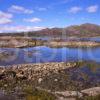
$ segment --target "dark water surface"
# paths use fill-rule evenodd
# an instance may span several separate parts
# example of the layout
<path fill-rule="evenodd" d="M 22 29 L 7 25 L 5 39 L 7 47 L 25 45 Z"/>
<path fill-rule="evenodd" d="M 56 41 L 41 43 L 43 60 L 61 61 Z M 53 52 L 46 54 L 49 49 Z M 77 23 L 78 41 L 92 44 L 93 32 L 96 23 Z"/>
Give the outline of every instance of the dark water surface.
<path fill-rule="evenodd" d="M 51 36 L 47 37 L 49 36 L 39 37 L 32 37 L 33 39 L 42 40 L 50 41 L 56 39 L 61 39 L 65 41 L 68 40 L 74 40 L 78 41 L 76 40 L 81 41 L 79 40 L 84 41 L 91 41 L 100 42 L 100 37 L 92 37 L 88 38 L 90 37 L 86 38 L 70 38 L 62 35 L 62 37 L 49 37 Z"/>
<path fill-rule="evenodd" d="M 0 52 L 13 52 L 11 56 L 7 55 L 3 58 L 1 56 L 0 61 L 0 65 L 8 65 L 17 64 L 32 63 L 37 63 L 41 62 L 39 63 L 46 62 L 59 62 L 74 61 L 83 60 L 87 61 L 91 61 L 100 62 L 100 50 L 99 46 L 98 48 L 65 48 L 67 47 L 59 48 L 51 48 L 44 46 L 40 46 L 38 47 L 34 47 L 21 49 L 9 48 L 2 48 L 1 47 Z"/>

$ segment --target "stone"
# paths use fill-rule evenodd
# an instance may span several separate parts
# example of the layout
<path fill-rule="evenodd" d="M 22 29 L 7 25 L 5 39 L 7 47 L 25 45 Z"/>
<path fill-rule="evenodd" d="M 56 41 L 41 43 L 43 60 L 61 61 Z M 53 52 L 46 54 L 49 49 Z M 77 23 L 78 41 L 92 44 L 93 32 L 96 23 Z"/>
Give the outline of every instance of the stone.
<path fill-rule="evenodd" d="M 41 78 L 39 78 L 38 81 L 39 85 L 41 83 L 43 79 Z"/>
<path fill-rule="evenodd" d="M 95 96 L 100 94 L 100 87 L 93 87 L 95 88 L 91 88 L 83 90 L 81 92 L 89 95 L 90 96 Z"/>
<path fill-rule="evenodd" d="M 53 80 L 56 82 L 59 80 L 57 79 Z"/>

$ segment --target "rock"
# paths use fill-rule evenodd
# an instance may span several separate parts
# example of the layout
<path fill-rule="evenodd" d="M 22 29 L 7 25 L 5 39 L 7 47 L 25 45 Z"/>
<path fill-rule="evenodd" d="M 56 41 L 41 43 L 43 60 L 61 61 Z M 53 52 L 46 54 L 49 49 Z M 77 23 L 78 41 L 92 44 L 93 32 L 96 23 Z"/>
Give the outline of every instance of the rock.
<path fill-rule="evenodd" d="M 57 62 L 53 63 L 44 63 L 30 64 L 22 64 L 9 66 L 8 65 L 5 69 L 4 66 L 1 66 L 0 69 L 1 67 L 0 71 L 1 75 L 1 80 L 2 78 L 2 73 L 5 73 L 5 77 L 7 78 L 11 78 L 12 76 L 12 79 L 16 77 L 20 79 L 29 79 L 27 80 L 39 78 L 38 82 L 41 83 L 42 79 L 39 77 L 43 77 L 48 75 L 52 73 L 58 73 L 59 71 L 73 67 L 75 67 L 75 63 L 71 62 L 67 63 L 61 62 L 57 63 L 59 62 L 55 63 Z M 56 78 L 55 81 L 58 81 Z"/>
<path fill-rule="evenodd" d="M 90 96 L 95 96 L 100 94 L 100 87 L 93 87 L 95 88 L 86 89 L 81 91 L 81 92 Z"/>
<path fill-rule="evenodd" d="M 59 80 L 57 79 L 53 80 L 56 82 Z"/>
<path fill-rule="evenodd" d="M 5 69 L 1 68 L 0 69 L 0 74 L 4 73 Z"/>
<path fill-rule="evenodd" d="M 9 85 L 5 84 L 4 87 L 7 87 Z"/>
<path fill-rule="evenodd" d="M 41 78 L 39 78 L 38 81 L 39 85 L 41 83 L 43 79 Z"/>
<path fill-rule="evenodd" d="M 15 75 L 17 76 L 16 77 L 19 79 L 26 80 L 28 78 L 24 75 L 19 73 Z"/>
<path fill-rule="evenodd" d="M 74 98 L 70 98 L 58 97 L 58 100 L 77 100 Z"/>
<path fill-rule="evenodd" d="M 56 95 L 61 95 L 65 97 L 71 97 L 69 96 L 74 97 L 78 97 L 76 96 L 81 97 L 84 95 L 82 93 L 75 91 L 65 91 L 63 92 L 55 92 Z"/>

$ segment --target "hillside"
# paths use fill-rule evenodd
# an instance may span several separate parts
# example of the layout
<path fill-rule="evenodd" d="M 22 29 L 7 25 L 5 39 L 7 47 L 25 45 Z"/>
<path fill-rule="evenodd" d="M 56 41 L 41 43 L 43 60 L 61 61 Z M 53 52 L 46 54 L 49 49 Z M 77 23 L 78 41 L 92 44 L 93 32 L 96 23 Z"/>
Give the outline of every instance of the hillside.
<path fill-rule="evenodd" d="M 81 37 L 86 36 L 87 37 L 96 36 L 100 36 L 100 26 L 98 25 L 86 23 L 87 24 L 83 24 L 79 26 L 80 25 L 76 25 L 68 27 L 64 30 L 66 30 L 66 34 L 70 36 L 83 36 Z"/>
<path fill-rule="evenodd" d="M 100 25 L 90 24 L 91 23 L 87 23 L 85 24 L 79 25 L 75 25 L 64 28 L 48 28 L 38 31 L 26 32 L 16 33 L 10 34 L 12 33 L 1 33 L 0 36 L 5 36 L 3 35 L 12 36 L 23 36 L 27 34 L 29 36 L 54 36 L 52 37 L 56 36 L 55 37 L 64 35 L 74 37 L 91 37 L 100 36 Z"/>

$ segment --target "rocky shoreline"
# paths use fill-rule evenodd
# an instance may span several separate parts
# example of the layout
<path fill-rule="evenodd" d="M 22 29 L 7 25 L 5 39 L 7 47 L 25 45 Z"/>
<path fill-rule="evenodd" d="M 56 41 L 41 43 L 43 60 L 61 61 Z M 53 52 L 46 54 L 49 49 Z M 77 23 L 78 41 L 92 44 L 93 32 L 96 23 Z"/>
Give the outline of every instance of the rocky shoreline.
<path fill-rule="evenodd" d="M 27 77 L 25 78 L 34 80 L 35 76 L 37 78 L 38 77 L 42 77 L 46 75 L 49 75 L 50 72 L 54 72 L 57 73 L 58 71 L 74 67 L 76 66 L 76 63 L 72 62 L 73 63 L 66 63 L 62 62 L 58 63 L 59 62 L 55 63 L 57 62 L 53 63 L 45 63 L 31 64 L 22 64 L 9 66 L 4 67 L 6 66 L 0 66 L 0 75 L 1 75 L 7 71 L 14 71 L 18 77 Z"/>
<path fill-rule="evenodd" d="M 71 77 L 73 73 L 73 75 L 75 74 L 70 71 L 72 70 L 76 71 L 75 70 L 83 66 L 87 62 L 83 62 L 79 61 L 81 62 L 57 62 L 47 63 L 29 64 L 23 64 L 7 66 L 0 66 L 0 88 L 1 90 L 5 90 L 10 91 L 11 94 L 13 90 L 14 94 L 16 91 L 21 91 L 18 93 L 22 93 L 22 92 L 28 85 L 28 88 L 32 85 L 32 89 L 35 88 L 39 90 L 40 91 L 45 91 L 48 93 L 52 94 L 58 98 L 57 100 L 62 100 L 66 100 L 66 98 L 70 98 L 67 100 L 71 100 L 69 99 L 72 98 L 75 100 L 76 100 L 77 95 L 77 93 L 79 98 L 83 98 L 85 96 L 95 96 L 100 94 L 100 84 L 96 85 L 89 85 L 88 81 L 87 77 L 82 75 L 86 80 L 79 82 L 81 81 L 75 81 L 71 80 Z M 30 93 L 31 90 L 29 89 L 28 90 L 30 92 L 27 93 Z M 57 99 L 49 99 L 51 100 L 55 100 Z M 69 74 L 69 72 L 72 73 L 72 74 Z M 86 85 L 87 83 L 88 85 Z M 49 100 L 48 98 L 47 100 Z"/>
<path fill-rule="evenodd" d="M 3 48 L 22 48 L 29 47 L 40 46 L 44 44 L 44 41 L 40 40 L 33 39 L 28 37 L 17 37 L 3 36 L 5 37 L 0 37 L 0 47 Z"/>

